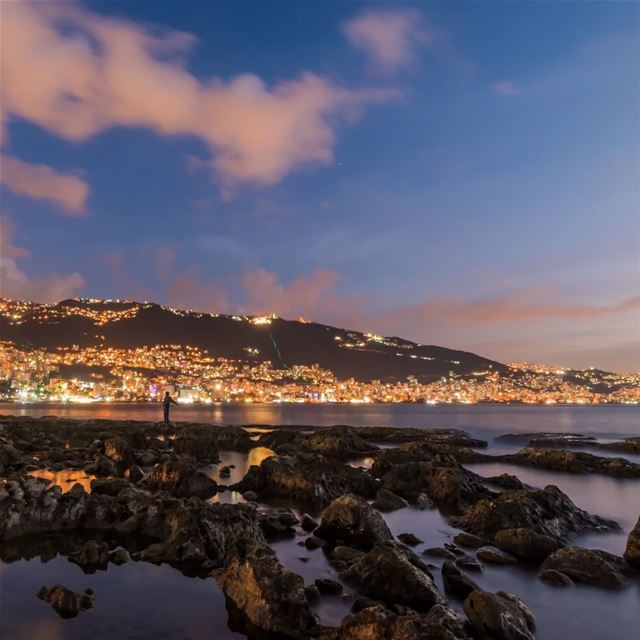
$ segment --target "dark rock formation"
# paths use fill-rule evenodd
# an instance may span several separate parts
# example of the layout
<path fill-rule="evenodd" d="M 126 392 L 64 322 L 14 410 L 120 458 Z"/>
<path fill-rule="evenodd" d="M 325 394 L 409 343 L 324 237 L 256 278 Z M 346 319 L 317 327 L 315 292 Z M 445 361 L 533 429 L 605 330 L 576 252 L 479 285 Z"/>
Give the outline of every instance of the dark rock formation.
<path fill-rule="evenodd" d="M 295 535 L 295 531 L 294 527 L 300 522 L 298 518 L 290 509 L 284 508 L 274 508 L 270 509 L 264 509 L 259 511 L 259 518 L 260 524 L 265 535 L 269 538 L 285 536 L 291 536 Z"/>
<path fill-rule="evenodd" d="M 487 540 L 479 536 L 465 532 L 461 532 L 455 535 L 453 539 L 456 544 L 463 547 L 473 548 L 476 549 L 483 546 L 487 544 Z"/>
<path fill-rule="evenodd" d="M 477 557 L 485 562 L 493 564 L 517 564 L 517 558 L 511 554 L 491 545 L 487 545 L 477 549 Z"/>
<path fill-rule="evenodd" d="M 213 434 L 203 434 L 197 435 L 185 433 L 176 437 L 173 443 L 174 452 L 179 455 L 186 455 L 192 458 L 199 464 L 215 464 L 220 462 L 218 442 L 218 437 Z"/>
<path fill-rule="evenodd" d="M 473 591 L 463 603 L 463 608 L 479 637 L 494 640 L 534 640 L 535 620 L 533 615 L 526 605 L 515 595 L 502 592 L 492 593 L 481 591 Z"/>
<path fill-rule="evenodd" d="M 113 461 L 119 473 L 121 473 L 133 463 L 133 449 L 130 443 L 123 437 L 112 437 L 104 441 L 104 455 Z"/>
<path fill-rule="evenodd" d="M 128 480 L 124 478 L 99 478 L 91 481 L 90 485 L 92 493 L 115 496 L 121 491 L 130 487 L 131 486 Z"/>
<path fill-rule="evenodd" d="M 205 499 L 210 497 L 217 492 L 217 485 L 215 481 L 203 473 L 197 470 L 196 466 L 186 457 L 179 460 L 168 460 L 154 467 L 143 482 L 144 486 L 151 489 L 167 491 L 178 497 L 188 497 L 193 496 Z"/>
<path fill-rule="evenodd" d="M 383 512 L 390 512 L 408 506 L 408 502 L 403 498 L 383 488 L 378 491 L 375 501 L 373 501 L 372 506 Z"/>
<path fill-rule="evenodd" d="M 347 494 L 333 501 L 323 512 L 320 524 L 314 534 L 333 543 L 340 541 L 345 544 L 358 546 L 366 550 L 370 549 L 377 542 L 392 539 L 392 534 L 380 513 L 365 500 L 353 494 Z"/>
<path fill-rule="evenodd" d="M 567 586 L 572 586 L 574 583 L 568 576 L 563 573 L 554 569 L 546 569 L 548 570 L 541 571 L 539 575 L 542 580 L 547 583 L 553 586 L 558 586 L 562 587 Z"/>
<path fill-rule="evenodd" d="M 424 542 L 424 541 L 419 538 L 413 533 L 402 533 L 397 536 L 399 541 L 411 547 L 416 546 Z"/>
<path fill-rule="evenodd" d="M 39 598 L 49 603 L 62 618 L 71 618 L 77 616 L 81 611 L 95 607 L 95 599 L 90 589 L 85 590 L 83 594 L 76 593 L 60 584 L 56 584 L 51 588 L 41 587 L 37 594 Z"/>
<path fill-rule="evenodd" d="M 298 575 L 286 570 L 281 566 L 272 550 L 265 546 L 248 545 L 238 544 L 226 567 L 214 574 L 224 593 L 233 603 L 246 620 L 248 628 L 292 638 L 304 639 L 309 637 L 309 629 L 318 623 L 311 610 L 305 595 L 305 587 L 303 579 Z"/>
<path fill-rule="evenodd" d="M 562 543 L 556 538 L 538 533 L 528 528 L 512 528 L 498 531 L 495 535 L 495 544 L 500 548 L 512 554 L 521 559 L 536 563 L 540 563 L 549 555 L 561 547 Z"/>
<path fill-rule="evenodd" d="M 540 568 L 542 573 L 551 570 L 560 572 L 576 582 L 609 589 L 622 589 L 629 583 L 622 572 L 625 571 L 625 564 L 622 558 L 604 551 L 588 549 L 577 547 L 568 547 L 557 550 L 546 558 Z"/>
<path fill-rule="evenodd" d="M 442 566 L 442 575 L 444 586 L 446 591 L 463 600 L 473 591 L 480 590 L 477 584 L 465 574 L 450 560 L 445 560 Z"/>
<path fill-rule="evenodd" d="M 427 611 L 436 604 L 444 604 L 445 600 L 438 590 L 426 565 L 411 551 L 402 545 L 391 541 L 377 543 L 370 552 L 354 562 L 343 575 L 344 579 L 357 583 L 367 597 L 379 600 L 389 605 L 399 604 L 407 606 L 419 611 Z"/>
<path fill-rule="evenodd" d="M 69 553 L 68 557 L 69 561 L 79 565 L 87 573 L 92 573 L 99 569 L 106 569 L 109 559 L 109 545 L 104 542 L 99 542 L 95 540 L 89 540 L 76 551 Z"/>
<path fill-rule="evenodd" d="M 624 557 L 626 561 L 637 569 L 640 569 L 640 516 L 634 528 L 630 533 L 627 542 L 626 548 L 624 553 Z"/>

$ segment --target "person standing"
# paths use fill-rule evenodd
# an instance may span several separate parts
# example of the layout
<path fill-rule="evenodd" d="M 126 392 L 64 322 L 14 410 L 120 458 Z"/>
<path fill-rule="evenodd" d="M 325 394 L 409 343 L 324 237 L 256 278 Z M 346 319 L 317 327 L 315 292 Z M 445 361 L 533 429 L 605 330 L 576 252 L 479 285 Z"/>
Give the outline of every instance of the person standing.
<path fill-rule="evenodd" d="M 164 421 L 165 424 L 169 424 L 169 418 L 170 408 L 171 404 L 178 404 L 170 395 L 169 391 L 166 391 L 163 401 L 163 405 Z"/>

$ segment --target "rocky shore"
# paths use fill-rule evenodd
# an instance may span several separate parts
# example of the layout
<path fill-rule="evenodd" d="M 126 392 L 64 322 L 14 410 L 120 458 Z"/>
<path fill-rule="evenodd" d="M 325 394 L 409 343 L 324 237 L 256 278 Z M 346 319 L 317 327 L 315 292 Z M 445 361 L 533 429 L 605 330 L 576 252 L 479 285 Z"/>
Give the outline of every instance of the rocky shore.
<path fill-rule="evenodd" d="M 609 590 L 635 588 L 640 578 L 640 519 L 631 533 L 623 556 L 575 545 L 578 535 L 620 530 L 618 523 L 580 509 L 557 486 L 527 487 L 515 476 L 484 477 L 464 467 L 469 462 L 500 461 L 575 474 L 599 474 L 625 478 L 640 478 L 640 466 L 631 461 L 558 448 L 557 438 L 528 434 L 519 453 L 495 456 L 484 453 L 487 443 L 458 430 L 331 427 L 272 428 L 255 436 L 254 429 L 183 423 L 167 426 L 159 423 L 0 416 L 0 557 L 4 562 L 59 553 L 88 573 L 131 561 L 169 564 L 188 576 L 214 577 L 225 595 L 228 609 L 249 637 L 334 640 L 527 640 L 535 637 L 535 616 L 516 594 L 482 590 L 468 572 L 482 571 L 484 564 L 519 565 L 536 570 L 545 583 L 565 587 L 578 583 Z M 437 509 L 458 532 L 453 542 L 418 555 L 412 548 L 423 541 L 411 533 L 394 536 L 384 516 L 408 508 Z M 272 547 L 274 540 L 299 532 L 302 546 L 309 550 L 321 548 L 341 582 L 320 578 L 311 584 L 282 564 Z M 59 583 L 36 594 L 66 618 L 101 604 L 92 593 L 77 593 Z M 273 452 L 228 486 L 222 481 L 232 470 L 219 468 L 217 481 L 205 469 L 222 461 L 227 451 L 246 453 L 261 446 Z M 313 606 L 319 599 L 339 596 L 347 584 L 354 594 L 351 612 L 336 627 L 322 624 Z M 89 476 L 91 484 L 62 487 L 39 475 L 75 469 Z M 228 491 L 242 497 L 235 505 L 215 501 Z M 635 443 L 625 441 L 602 448 L 634 451 Z M 430 560 L 445 559 L 440 568 Z M 368 464 L 349 463 L 367 458 Z"/>

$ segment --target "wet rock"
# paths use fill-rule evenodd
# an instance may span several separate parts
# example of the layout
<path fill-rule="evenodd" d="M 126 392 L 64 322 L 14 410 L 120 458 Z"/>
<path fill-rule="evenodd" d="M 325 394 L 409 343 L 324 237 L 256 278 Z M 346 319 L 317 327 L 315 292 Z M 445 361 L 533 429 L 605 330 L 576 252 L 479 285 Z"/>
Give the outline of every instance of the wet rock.
<path fill-rule="evenodd" d="M 442 566 L 442 573 L 443 583 L 446 591 L 463 600 L 473 591 L 480 589 L 476 583 L 459 569 L 451 560 L 445 560 Z"/>
<path fill-rule="evenodd" d="M 358 612 L 347 616 L 342 620 L 340 628 L 336 636 L 336 640 L 421 640 L 415 620 L 408 616 L 398 616 L 383 606 L 377 605 L 360 609 Z"/>
<path fill-rule="evenodd" d="M 129 554 L 124 548 L 120 548 L 113 551 L 109 554 L 109 559 L 113 564 L 117 565 L 121 565 L 126 563 L 129 559 Z"/>
<path fill-rule="evenodd" d="M 306 585 L 304 591 L 306 600 L 310 604 L 315 604 L 320 600 L 321 594 L 317 586 L 315 585 Z"/>
<path fill-rule="evenodd" d="M 521 559 L 537 563 L 541 562 L 550 554 L 563 546 L 561 542 L 550 536 L 540 534 L 528 528 L 512 528 L 499 531 L 495 534 L 495 543 L 499 548 L 512 554 Z"/>
<path fill-rule="evenodd" d="M 346 459 L 373 454 L 378 448 L 361 438 L 357 429 L 351 428 L 329 428 L 320 430 L 314 433 L 302 435 L 298 441 L 303 450 L 312 453 L 318 454 L 332 458 Z"/>
<path fill-rule="evenodd" d="M 615 451 L 626 452 L 636 454 L 640 454 L 640 437 L 630 437 L 620 441 L 605 443 L 598 443 L 598 447 L 603 449 Z"/>
<path fill-rule="evenodd" d="M 361 550 L 346 546 L 338 545 L 331 550 L 331 556 L 333 559 L 349 563 L 362 557 L 366 553 Z"/>
<path fill-rule="evenodd" d="M 438 590 L 427 567 L 412 551 L 397 543 L 390 541 L 376 543 L 371 551 L 361 558 L 355 561 L 343 575 L 345 579 L 355 582 L 367 597 L 380 600 L 389 605 L 398 604 L 407 606 L 419 611 L 427 611 L 436 604 L 444 604 L 444 599 Z"/>
<path fill-rule="evenodd" d="M 498 486 L 504 489 L 517 490 L 526 488 L 520 479 L 516 476 L 511 474 L 504 473 L 497 476 L 487 477 L 486 480 L 494 485 Z"/>
<path fill-rule="evenodd" d="M 627 542 L 624 557 L 626 561 L 637 569 L 640 569 L 640 516 L 634 528 L 630 533 Z"/>
<path fill-rule="evenodd" d="M 454 559 L 457 557 L 452 552 L 444 548 L 438 547 L 432 547 L 434 548 L 429 548 L 423 551 L 423 555 L 435 557 L 441 557 L 447 559 Z"/>
<path fill-rule="evenodd" d="M 465 556 L 455 558 L 455 562 L 456 566 L 472 571 L 478 572 L 482 572 L 484 568 L 483 564 L 477 559 L 467 555 L 463 555 Z"/>
<path fill-rule="evenodd" d="M 226 465 L 221 467 L 220 467 L 218 472 L 221 479 L 222 478 L 229 478 L 231 474 L 231 470 L 230 466 Z"/>
<path fill-rule="evenodd" d="M 471 635 L 469 631 L 470 626 L 466 620 L 461 614 L 446 606 L 440 605 L 435 605 L 428 613 L 421 618 L 421 627 L 425 635 L 420 637 L 430 640 L 471 640 Z"/>
<path fill-rule="evenodd" d="M 88 589 L 84 594 L 77 593 L 60 584 L 57 584 L 49 589 L 43 586 L 37 593 L 38 597 L 49 603 L 62 618 L 71 618 L 77 616 L 81 611 L 95 607 L 95 599 Z"/>
<path fill-rule="evenodd" d="M 91 489 L 92 493 L 114 496 L 118 495 L 121 491 L 130 487 L 131 486 L 128 480 L 124 478 L 109 478 L 107 479 L 99 478 L 91 481 Z"/>
<path fill-rule="evenodd" d="M 416 499 L 416 506 L 421 510 L 429 509 L 434 507 L 434 504 L 427 494 L 420 492 Z"/>
<path fill-rule="evenodd" d="M 504 491 L 495 498 L 479 500 L 462 517 L 453 519 L 454 524 L 469 532 L 491 539 L 502 529 L 526 528 L 543 535 L 563 541 L 578 533 L 593 530 L 599 531 L 618 530 L 620 526 L 613 521 L 592 515 L 575 506 L 568 496 L 553 485 L 548 485 L 544 490 L 526 491 Z"/>
<path fill-rule="evenodd" d="M 129 481 L 133 483 L 137 483 L 142 480 L 145 476 L 143 470 L 137 464 L 133 464 L 127 471 L 126 475 Z"/>
<path fill-rule="evenodd" d="M 410 428 L 402 427 L 359 427 L 357 432 L 362 439 L 378 442 L 391 442 L 395 443 L 424 441 L 462 447 L 481 448 L 489 446 L 486 441 L 473 438 L 465 431 L 453 429 Z"/>
<path fill-rule="evenodd" d="M 547 583 L 554 586 L 571 586 L 575 583 L 565 574 L 558 571 L 554 569 L 546 569 L 548 570 L 541 571 L 539 575 L 542 580 Z"/>
<path fill-rule="evenodd" d="M 215 572 L 215 577 L 226 596 L 232 601 L 251 627 L 264 632 L 283 635 L 288 638 L 308 638 L 310 628 L 317 624 L 317 619 L 311 610 L 305 594 L 305 586 L 301 577 L 283 568 L 272 550 L 265 546 L 240 545 L 231 557 L 225 569 Z"/>
<path fill-rule="evenodd" d="M 104 455 L 98 453 L 93 462 L 84 467 L 84 469 L 87 474 L 99 476 L 114 476 L 117 472 L 116 464 L 111 459 Z"/>
<path fill-rule="evenodd" d="M 302 529 L 307 532 L 312 532 L 318 527 L 318 523 L 309 515 L 305 513 L 302 515 L 301 526 Z"/>
<path fill-rule="evenodd" d="M 397 537 L 401 542 L 411 547 L 416 546 L 424 542 L 424 541 L 419 538 L 412 533 L 400 533 Z"/>
<path fill-rule="evenodd" d="M 420 493 L 425 493 L 437 504 L 461 506 L 473 503 L 483 498 L 489 498 L 495 494 L 482 484 L 482 478 L 476 474 L 461 467 L 453 457 L 437 454 L 430 462 L 411 462 L 397 465 L 392 468 L 381 477 L 382 485 L 387 489 L 411 501 L 415 501 Z"/>
<path fill-rule="evenodd" d="M 125 438 L 119 437 L 113 437 L 104 441 L 104 455 L 113 461 L 118 471 L 122 472 L 133 463 L 133 449 L 130 444 Z"/>
<path fill-rule="evenodd" d="M 477 556 L 483 561 L 494 564 L 501 564 L 505 565 L 510 564 L 517 564 L 518 559 L 509 553 L 491 545 L 487 545 L 477 549 Z"/>
<path fill-rule="evenodd" d="M 299 519 L 290 509 L 282 508 L 273 508 L 271 509 L 262 509 L 259 513 L 260 524 L 264 532 L 267 537 L 276 537 L 286 535 L 292 536 L 296 534 L 294 527 L 299 523 Z"/>
<path fill-rule="evenodd" d="M 476 549 L 487 544 L 487 540 L 479 536 L 465 532 L 461 532 L 456 535 L 453 539 L 456 544 L 463 547 L 472 548 Z"/>
<path fill-rule="evenodd" d="M 383 488 L 378 491 L 376 499 L 371 505 L 382 512 L 390 512 L 408 506 L 408 502 L 403 498 Z"/>
<path fill-rule="evenodd" d="M 463 604 L 464 611 L 478 634 L 482 638 L 489 638 L 493 640 L 534 640 L 535 622 L 534 616 L 525 604 L 513 594 L 501 592 L 493 593 L 481 591 L 474 591 L 466 599 Z"/>
<path fill-rule="evenodd" d="M 137 463 L 143 467 L 147 468 L 157 464 L 160 459 L 161 454 L 152 450 L 148 449 L 140 452 L 134 452 L 134 458 Z"/>
<path fill-rule="evenodd" d="M 252 491 L 247 491 L 242 494 L 242 497 L 248 502 L 255 502 L 258 500 L 258 496 L 256 492 Z"/>
<path fill-rule="evenodd" d="M 316 535 L 333 543 L 340 541 L 349 545 L 354 545 L 369 550 L 376 542 L 392 539 L 392 534 L 383 518 L 378 511 L 368 504 L 366 500 L 352 494 L 346 494 L 332 502 L 322 513 L 321 523 L 315 532 Z"/>
<path fill-rule="evenodd" d="M 168 460 L 158 465 L 151 470 L 143 482 L 145 488 L 167 491 L 178 497 L 188 497 L 193 496 L 205 499 L 210 497 L 217 492 L 217 483 L 205 474 L 197 470 L 196 465 L 184 458 L 179 460 Z"/>
<path fill-rule="evenodd" d="M 510 463 L 517 464 L 548 470 L 580 474 L 597 473 L 615 477 L 640 478 L 640 465 L 629 461 L 623 458 L 601 457 L 584 452 L 562 450 L 531 448 L 526 448 L 517 453 L 501 456 L 501 459 Z"/>
<path fill-rule="evenodd" d="M 319 538 L 315 536 L 310 536 L 304 540 L 304 546 L 310 550 L 315 550 L 325 545 L 324 541 Z"/>
<path fill-rule="evenodd" d="M 109 545 L 103 542 L 99 542 L 95 540 L 89 540 L 77 550 L 68 555 L 68 560 L 82 567 L 85 573 L 92 573 L 99 569 L 106 569 L 109 558 Z"/>
<path fill-rule="evenodd" d="M 186 433 L 177 436 L 173 443 L 174 452 L 179 455 L 186 455 L 192 458 L 199 464 L 216 464 L 220 462 L 219 454 L 218 439 L 215 435 L 200 434 L 198 435 Z"/>
<path fill-rule="evenodd" d="M 324 578 L 319 578 L 315 580 L 315 584 L 319 591 L 323 595 L 340 595 L 343 591 L 343 586 L 338 582 L 330 579 Z"/>
<path fill-rule="evenodd" d="M 229 488 L 242 492 L 249 490 L 257 491 L 260 495 L 275 496 L 305 502 L 319 506 L 323 506 L 345 493 L 353 493 L 367 498 L 375 496 L 379 483 L 364 471 L 321 456 L 306 454 L 299 454 L 295 456 L 274 456 L 267 458 L 258 466 L 252 466 L 242 481 Z"/>
<path fill-rule="evenodd" d="M 577 547 L 566 547 L 553 552 L 540 566 L 541 573 L 552 569 L 564 574 L 575 582 L 608 589 L 620 589 L 626 587 L 628 582 L 622 573 L 625 569 L 625 564 L 622 558 L 604 551 L 588 549 Z"/>

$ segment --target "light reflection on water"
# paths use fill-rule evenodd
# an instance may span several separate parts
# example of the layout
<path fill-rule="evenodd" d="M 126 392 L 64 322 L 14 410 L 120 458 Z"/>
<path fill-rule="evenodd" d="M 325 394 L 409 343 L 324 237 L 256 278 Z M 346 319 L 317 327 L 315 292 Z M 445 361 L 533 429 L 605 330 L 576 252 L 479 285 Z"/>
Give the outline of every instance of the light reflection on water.
<path fill-rule="evenodd" d="M 68 492 L 76 483 L 81 484 L 85 491 L 91 493 L 91 481 L 96 479 L 96 476 L 87 474 L 83 470 L 73 469 L 65 469 L 57 471 L 53 471 L 46 469 L 36 469 L 28 472 L 28 475 L 38 478 L 43 478 L 50 481 L 50 486 L 59 485 L 64 493 Z"/>

